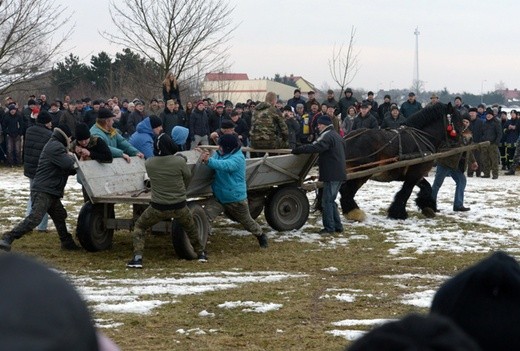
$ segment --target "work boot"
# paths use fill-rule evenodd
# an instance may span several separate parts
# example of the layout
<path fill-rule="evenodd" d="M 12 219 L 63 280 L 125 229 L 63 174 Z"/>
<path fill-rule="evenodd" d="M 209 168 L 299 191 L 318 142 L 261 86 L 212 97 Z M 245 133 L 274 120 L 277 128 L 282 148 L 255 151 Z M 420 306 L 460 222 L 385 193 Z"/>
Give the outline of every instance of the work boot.
<path fill-rule="evenodd" d="M 257 235 L 257 239 L 261 248 L 267 248 L 268 246 L 268 240 L 266 234 L 262 234 L 258 236 Z"/>
<path fill-rule="evenodd" d="M 11 245 L 14 240 L 12 237 L 7 234 L 6 233 L 0 241 L 0 250 L 6 251 L 7 252 L 11 251 Z"/>

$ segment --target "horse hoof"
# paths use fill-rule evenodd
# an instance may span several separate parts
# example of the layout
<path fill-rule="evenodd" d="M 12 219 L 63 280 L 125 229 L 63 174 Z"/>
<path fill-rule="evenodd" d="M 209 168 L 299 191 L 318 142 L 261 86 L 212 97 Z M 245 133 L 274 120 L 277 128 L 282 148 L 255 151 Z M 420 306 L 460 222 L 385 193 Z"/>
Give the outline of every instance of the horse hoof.
<path fill-rule="evenodd" d="M 366 219 L 366 215 L 364 211 L 357 209 L 352 210 L 346 214 L 345 215 L 346 219 L 349 220 L 360 222 L 362 222 Z"/>
<path fill-rule="evenodd" d="M 422 213 L 425 217 L 430 218 L 434 218 L 436 216 L 435 211 L 431 208 L 427 207 L 422 210 Z"/>

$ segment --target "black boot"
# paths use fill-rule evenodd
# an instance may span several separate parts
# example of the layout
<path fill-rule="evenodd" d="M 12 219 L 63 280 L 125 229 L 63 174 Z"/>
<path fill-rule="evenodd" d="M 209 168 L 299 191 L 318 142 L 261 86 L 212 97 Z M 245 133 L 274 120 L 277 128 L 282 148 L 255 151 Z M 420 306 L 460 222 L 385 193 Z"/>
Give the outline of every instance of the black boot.
<path fill-rule="evenodd" d="M 62 238 L 60 238 L 61 244 L 61 248 L 68 251 L 76 251 L 81 249 L 81 247 L 77 245 L 70 234 L 67 234 L 69 235 Z"/>
<path fill-rule="evenodd" d="M 7 234 L 4 234 L 4 235 L 0 241 L 0 250 L 7 251 L 7 252 L 11 251 L 11 245 L 14 240 L 14 239 L 11 235 Z"/>
<path fill-rule="evenodd" d="M 516 164 L 512 164 L 509 170 L 510 171 L 508 171 L 503 174 L 508 175 L 515 175 L 515 173 L 517 166 Z"/>
<path fill-rule="evenodd" d="M 262 248 L 267 248 L 268 246 L 268 240 L 266 234 L 262 234 L 256 237 L 259 243 L 259 246 Z"/>

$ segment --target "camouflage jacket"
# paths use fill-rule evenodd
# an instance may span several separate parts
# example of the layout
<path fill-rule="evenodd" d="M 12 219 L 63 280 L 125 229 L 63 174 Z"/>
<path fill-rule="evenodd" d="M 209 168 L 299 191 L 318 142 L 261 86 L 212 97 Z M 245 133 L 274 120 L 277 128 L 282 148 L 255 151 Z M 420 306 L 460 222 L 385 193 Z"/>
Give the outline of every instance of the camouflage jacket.
<path fill-rule="evenodd" d="M 252 141 L 263 140 L 276 140 L 280 139 L 284 141 L 288 141 L 288 128 L 282 114 L 272 105 L 266 102 L 263 102 L 256 106 L 253 113 L 250 134 L 250 138 Z"/>

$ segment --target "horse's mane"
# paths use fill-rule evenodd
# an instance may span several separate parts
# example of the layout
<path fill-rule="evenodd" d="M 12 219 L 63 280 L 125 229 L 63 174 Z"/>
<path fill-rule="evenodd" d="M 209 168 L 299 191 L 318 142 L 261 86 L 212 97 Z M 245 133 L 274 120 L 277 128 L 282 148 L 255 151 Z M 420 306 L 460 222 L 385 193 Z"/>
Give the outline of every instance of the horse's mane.
<path fill-rule="evenodd" d="M 438 119 L 443 117 L 445 112 L 446 106 L 445 104 L 439 102 L 432 105 L 427 106 L 406 119 L 406 121 L 402 124 L 404 125 L 418 129 L 423 129 L 423 127 L 430 124 L 434 121 Z"/>

